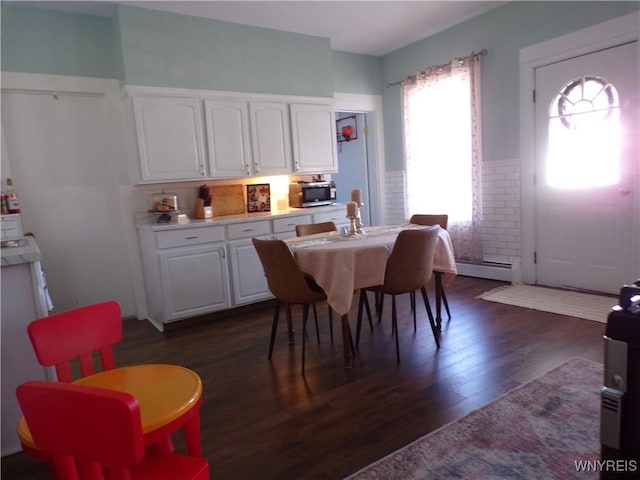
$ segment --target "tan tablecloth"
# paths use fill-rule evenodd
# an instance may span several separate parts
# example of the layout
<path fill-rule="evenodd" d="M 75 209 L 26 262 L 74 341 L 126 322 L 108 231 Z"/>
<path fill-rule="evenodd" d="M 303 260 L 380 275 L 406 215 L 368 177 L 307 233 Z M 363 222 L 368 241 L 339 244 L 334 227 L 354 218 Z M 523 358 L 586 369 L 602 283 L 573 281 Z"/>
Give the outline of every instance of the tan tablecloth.
<path fill-rule="evenodd" d="M 386 263 L 398 234 L 402 229 L 418 229 L 426 227 L 417 225 L 403 225 L 368 227 L 363 235 L 344 237 L 338 232 L 324 233 L 289 239 L 285 240 L 296 258 L 302 270 L 312 275 L 317 283 L 321 286 L 327 295 L 329 304 L 338 315 L 345 315 L 350 311 L 354 290 L 382 284 L 384 280 Z M 447 230 L 440 229 L 434 257 L 434 270 L 443 273 L 443 282 L 448 285 L 457 273 L 452 245 Z"/>

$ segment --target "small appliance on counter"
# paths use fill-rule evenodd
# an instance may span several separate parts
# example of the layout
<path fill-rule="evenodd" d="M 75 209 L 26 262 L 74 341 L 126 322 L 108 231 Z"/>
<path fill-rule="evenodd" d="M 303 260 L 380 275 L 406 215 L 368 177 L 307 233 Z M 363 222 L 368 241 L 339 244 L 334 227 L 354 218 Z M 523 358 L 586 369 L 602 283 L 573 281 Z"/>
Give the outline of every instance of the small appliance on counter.
<path fill-rule="evenodd" d="M 178 210 L 178 197 L 176 193 L 164 192 L 152 194 L 151 199 L 151 206 L 149 211 L 155 213 L 164 213 L 176 211 Z"/>
<path fill-rule="evenodd" d="M 600 480 L 611 480 L 639 478 L 640 472 L 640 279 L 633 284 L 622 286 L 620 293 L 619 304 L 613 307 L 608 317 L 604 339 L 605 344 L 604 385 L 601 390 L 601 424 L 600 428 L 601 450 L 601 459 L 606 462 L 601 472 Z"/>
<path fill-rule="evenodd" d="M 165 223 L 188 220 L 188 217 L 184 214 L 180 213 L 179 208 L 178 197 L 176 193 L 162 191 L 161 193 L 152 194 L 150 198 L 150 207 L 148 212 L 157 215 L 157 223 Z"/>
<path fill-rule="evenodd" d="M 309 207 L 330 205 L 336 202 L 336 186 L 334 181 L 319 181 L 317 182 L 294 182 L 289 184 L 289 206 L 296 208 L 304 208 Z"/>

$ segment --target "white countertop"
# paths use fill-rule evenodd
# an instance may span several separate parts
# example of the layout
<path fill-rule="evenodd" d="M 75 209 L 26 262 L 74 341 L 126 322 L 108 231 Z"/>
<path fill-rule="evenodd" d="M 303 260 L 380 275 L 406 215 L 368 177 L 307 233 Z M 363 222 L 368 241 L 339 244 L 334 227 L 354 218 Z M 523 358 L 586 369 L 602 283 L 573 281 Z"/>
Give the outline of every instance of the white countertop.
<path fill-rule="evenodd" d="M 340 210 L 344 210 L 346 217 L 346 208 L 345 204 L 336 204 L 332 205 L 304 208 L 289 208 L 286 210 L 276 210 L 269 212 L 264 212 L 248 213 L 220 216 L 209 219 L 190 219 L 182 222 L 174 221 L 166 223 L 157 223 L 157 214 L 140 213 L 136 215 L 136 225 L 138 229 L 153 230 L 162 230 L 175 229 L 189 227 L 201 227 L 239 223 L 250 221 L 267 220 L 291 216 L 309 215 L 331 211 Z"/>
<path fill-rule="evenodd" d="M 27 263 L 31 263 L 39 261 L 42 259 L 42 255 L 34 238 L 30 236 L 23 237 L 27 243 L 24 247 L 10 247 L 0 248 L 1 260 L 1 267 Z"/>

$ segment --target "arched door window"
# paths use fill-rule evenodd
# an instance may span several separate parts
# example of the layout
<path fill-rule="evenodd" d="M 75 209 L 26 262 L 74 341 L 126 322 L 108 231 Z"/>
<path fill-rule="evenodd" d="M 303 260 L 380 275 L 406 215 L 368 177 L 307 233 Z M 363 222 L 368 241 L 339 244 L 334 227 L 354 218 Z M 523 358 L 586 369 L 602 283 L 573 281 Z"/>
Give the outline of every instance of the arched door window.
<path fill-rule="evenodd" d="M 547 183 L 552 187 L 572 189 L 583 189 L 618 184 L 620 177 L 620 108 L 618 94 L 614 86 L 604 79 L 593 75 L 584 75 L 565 84 L 557 93 L 551 103 L 549 110 L 549 124 L 548 151 L 545 169 Z"/>

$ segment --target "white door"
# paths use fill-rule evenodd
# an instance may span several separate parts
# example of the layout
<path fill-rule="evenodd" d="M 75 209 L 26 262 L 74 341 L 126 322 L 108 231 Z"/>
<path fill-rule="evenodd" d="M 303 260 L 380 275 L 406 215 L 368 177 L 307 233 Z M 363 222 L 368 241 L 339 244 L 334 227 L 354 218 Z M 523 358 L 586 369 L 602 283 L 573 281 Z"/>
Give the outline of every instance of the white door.
<path fill-rule="evenodd" d="M 535 74 L 536 105 L 535 109 L 536 145 L 536 282 L 540 284 L 603 292 L 617 293 L 621 285 L 640 277 L 640 265 L 639 110 L 638 45 L 637 41 L 537 68 Z"/>

